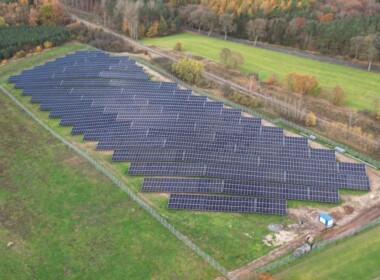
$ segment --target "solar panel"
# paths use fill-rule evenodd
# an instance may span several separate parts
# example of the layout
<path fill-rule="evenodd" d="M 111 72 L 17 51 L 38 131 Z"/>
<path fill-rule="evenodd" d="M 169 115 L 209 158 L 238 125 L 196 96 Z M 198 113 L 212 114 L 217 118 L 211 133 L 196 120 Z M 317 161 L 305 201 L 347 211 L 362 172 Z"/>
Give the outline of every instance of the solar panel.
<path fill-rule="evenodd" d="M 141 190 L 145 192 L 198 193 L 212 193 L 216 194 L 220 193 L 228 195 L 253 196 L 258 197 L 268 197 L 288 199 L 314 201 L 329 203 L 340 203 L 339 192 L 338 188 L 324 188 L 312 186 L 305 186 L 285 184 L 279 184 L 264 182 L 252 182 L 232 180 L 187 178 L 169 178 L 155 177 L 153 178 L 145 178 L 142 185 Z"/>
<path fill-rule="evenodd" d="M 245 197 L 227 196 L 201 195 L 191 194 L 171 194 L 169 199 L 168 208 L 171 209 L 196 210 L 203 211 L 230 212 L 251 213 L 271 214 L 285 215 L 287 211 L 286 206 L 286 200 L 282 199 L 262 198 Z"/>
<path fill-rule="evenodd" d="M 339 202 L 339 188 L 369 191 L 370 185 L 364 164 L 337 162 L 335 152 L 331 150 L 309 148 L 307 138 L 285 136 L 282 128 L 263 125 L 261 119 L 243 116 L 241 110 L 226 107 L 222 102 L 209 101 L 207 97 L 193 94 L 191 90 L 181 90 L 175 82 L 148 81 L 148 74 L 130 58 L 123 56 L 115 56 L 99 51 L 81 51 L 48 62 L 10 77 L 9 82 L 15 83 L 15 88 L 23 89 L 23 95 L 31 96 L 30 103 L 40 103 L 39 110 L 50 111 L 49 117 L 61 119 L 59 124 L 72 127 L 71 134 L 84 134 L 85 141 L 98 141 L 97 149 L 115 151 L 111 160 L 132 162 L 129 171 L 130 175 L 171 176 L 171 178 L 145 178 L 142 191 L 216 194 L 212 196 L 191 196 L 200 203 L 193 204 L 183 203 L 178 206 L 196 210 L 267 213 L 286 213 L 286 205 L 280 204 L 287 199 L 305 200 L 335 203 Z"/>

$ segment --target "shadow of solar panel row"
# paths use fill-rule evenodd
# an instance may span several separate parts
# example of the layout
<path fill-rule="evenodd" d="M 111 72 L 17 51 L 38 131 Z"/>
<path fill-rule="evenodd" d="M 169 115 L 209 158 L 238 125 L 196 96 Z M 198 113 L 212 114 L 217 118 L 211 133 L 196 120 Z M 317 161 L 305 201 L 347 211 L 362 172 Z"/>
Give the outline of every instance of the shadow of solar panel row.
<path fill-rule="evenodd" d="M 22 89 L 26 87 L 46 88 L 57 87 L 65 87 L 69 88 L 76 87 L 108 87 L 124 85 L 126 86 L 128 84 L 122 80 L 120 82 L 116 83 L 111 80 L 104 78 L 106 79 L 95 79 L 63 80 L 54 80 L 41 82 L 39 81 L 28 81 L 17 83 L 15 86 L 16 89 Z M 126 74 L 125 80 L 126 79 L 146 80 L 148 78 L 148 74 L 142 73 L 138 73 L 136 74 Z"/>
<path fill-rule="evenodd" d="M 116 71 L 114 67 L 111 71 L 111 65 L 93 65 L 81 67 L 61 67 L 57 68 L 45 69 L 42 71 L 36 71 L 36 70 L 26 73 L 21 74 L 22 81 L 42 81 L 47 80 L 68 79 L 66 80 L 85 78 L 115 78 L 114 75 L 134 74 L 138 74 L 143 72 L 143 67 L 131 64 L 127 66 L 119 67 Z"/>
<path fill-rule="evenodd" d="M 144 77 L 147 75 L 142 72 L 140 68 L 134 69 L 130 69 L 131 72 L 113 72 L 115 71 L 84 70 L 87 71 L 83 74 L 81 74 L 82 71 L 77 71 L 69 73 L 53 73 L 36 76 L 30 75 L 30 77 L 24 77 L 19 84 L 24 85 L 28 83 L 49 83 L 60 82 L 61 80 L 70 81 L 76 82 L 77 80 L 86 79 L 132 79 L 136 77 Z"/>
<path fill-rule="evenodd" d="M 233 195 L 261 197 L 269 197 L 287 199 L 312 201 L 328 203 L 340 203 L 339 190 L 336 188 L 330 188 L 307 186 L 301 186 L 286 184 L 279 184 L 264 182 L 248 182 L 232 180 L 210 179 L 180 178 L 145 178 L 142 185 L 141 190 L 145 192 L 186 193 L 207 193 Z"/>
<path fill-rule="evenodd" d="M 38 80 L 45 76 L 47 80 L 57 78 L 61 77 L 72 77 L 74 73 L 83 75 L 84 79 L 88 74 L 100 73 L 104 71 L 115 73 L 135 73 L 137 74 L 143 71 L 142 67 L 131 64 L 117 65 L 119 66 L 116 70 L 114 66 L 111 71 L 112 64 L 92 64 L 87 66 L 83 65 L 79 67 L 72 66 L 56 67 L 55 66 L 42 68 L 39 70 L 37 69 L 24 71 L 19 77 L 11 77 L 12 80 L 19 80 L 15 82 L 20 82 L 22 78 L 22 80 L 32 80 L 33 76 Z"/>
<path fill-rule="evenodd" d="M 67 94 L 108 94 L 109 97 L 112 98 L 114 94 L 121 94 L 131 92 L 129 91 L 139 90 L 139 92 L 151 91 L 155 92 L 156 90 L 163 89 L 167 90 L 166 93 L 174 95 L 174 90 L 179 92 L 184 92 L 191 93 L 191 91 L 187 90 L 178 89 L 175 83 L 149 81 L 149 84 L 145 81 L 139 80 L 126 80 L 125 83 L 126 86 L 113 87 L 105 88 L 94 88 L 72 87 L 62 88 L 64 87 L 44 88 L 26 88 L 23 93 L 26 95 L 38 94 L 38 93 L 51 95 L 50 94 L 62 93 Z"/>
<path fill-rule="evenodd" d="M 227 196 L 200 195 L 192 194 L 170 194 L 168 206 L 169 209 L 188 210 L 208 211 L 229 212 L 252 213 L 286 215 L 287 210 L 286 207 L 286 200 L 282 199 L 262 198 Z"/>
<path fill-rule="evenodd" d="M 178 178 L 169 178 L 168 186 L 160 185 L 160 191 L 203 192 L 226 195 L 265 197 L 333 202 L 339 201 L 339 188 L 361 189 L 368 190 L 369 184 L 364 165 L 336 163 L 335 151 L 309 148 L 307 138 L 285 137 L 282 128 L 261 125 L 261 119 L 244 117 L 239 109 L 225 108 L 222 102 L 209 102 L 206 97 L 193 95 L 191 91 L 178 89 L 176 83 L 148 81 L 148 76 L 141 67 L 127 57 L 116 57 L 100 52 L 78 52 L 23 72 L 10 78 L 9 82 L 15 82 L 15 87 L 24 89 L 22 94 L 32 96 L 31 103 L 40 103 L 40 110 L 49 110 L 51 118 L 61 118 L 61 125 L 72 126 L 71 134 L 84 134 L 83 140 L 99 141 L 97 149 L 114 150 L 113 161 L 131 161 L 130 174 L 181 177 L 206 177 L 210 179 Z M 179 187 L 178 181 L 174 184 L 170 180 L 182 180 Z M 217 204 L 212 210 L 221 210 Z M 266 211 L 270 208 L 267 204 Z M 202 180 L 197 182 L 191 180 Z"/>

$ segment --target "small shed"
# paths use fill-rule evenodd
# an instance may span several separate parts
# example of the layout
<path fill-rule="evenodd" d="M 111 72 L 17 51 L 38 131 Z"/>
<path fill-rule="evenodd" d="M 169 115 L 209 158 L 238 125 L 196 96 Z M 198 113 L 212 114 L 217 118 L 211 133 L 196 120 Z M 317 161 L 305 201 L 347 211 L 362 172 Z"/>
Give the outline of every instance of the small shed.
<path fill-rule="evenodd" d="M 334 222 L 333 218 L 329 215 L 324 213 L 321 213 L 320 215 L 319 213 L 318 220 L 326 226 L 326 228 L 332 227 Z"/>

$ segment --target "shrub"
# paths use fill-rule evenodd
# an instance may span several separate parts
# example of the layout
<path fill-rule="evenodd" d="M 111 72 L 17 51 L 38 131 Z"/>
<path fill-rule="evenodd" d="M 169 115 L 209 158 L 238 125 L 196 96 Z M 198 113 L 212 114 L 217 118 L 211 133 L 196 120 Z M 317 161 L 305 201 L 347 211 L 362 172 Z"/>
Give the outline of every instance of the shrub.
<path fill-rule="evenodd" d="M 252 108 L 257 108 L 261 105 L 260 104 L 259 100 L 245 94 L 241 93 L 237 91 L 234 91 L 229 97 L 230 100 L 242 105 L 245 106 Z"/>
<path fill-rule="evenodd" d="M 51 48 L 53 45 L 54 44 L 50 41 L 45 41 L 43 44 L 44 48 Z"/>
<path fill-rule="evenodd" d="M 279 86 L 280 83 L 279 82 L 278 76 L 274 74 L 273 74 L 267 78 L 266 82 L 268 85 L 275 86 Z"/>
<path fill-rule="evenodd" d="M 124 45 L 122 41 L 118 40 L 115 40 L 111 42 L 110 47 L 110 51 L 115 52 L 123 52 L 124 50 Z"/>
<path fill-rule="evenodd" d="M 305 95 L 312 95 L 316 96 L 320 94 L 321 92 L 321 87 L 320 87 L 318 82 L 314 76 L 310 76 L 298 74 L 298 73 L 293 72 L 286 75 L 284 83 L 287 90 Z"/>
<path fill-rule="evenodd" d="M 310 112 L 305 118 L 305 125 L 308 126 L 315 126 L 317 123 L 316 115 L 312 112 Z"/>
<path fill-rule="evenodd" d="M 244 63 L 244 59 L 241 53 L 240 52 L 232 51 L 231 50 L 227 48 L 223 48 L 219 54 L 219 56 L 221 63 L 227 67 L 227 68 L 236 69 L 241 65 Z"/>
<path fill-rule="evenodd" d="M 337 106 L 341 106 L 343 104 L 345 96 L 345 93 L 342 88 L 338 85 L 336 86 L 335 86 L 332 92 L 332 103 Z"/>
<path fill-rule="evenodd" d="M 172 71 L 180 78 L 186 81 L 187 82 L 194 83 L 198 82 L 203 72 L 204 68 L 204 64 L 201 62 L 186 58 L 182 58 L 179 62 L 173 64 L 172 67 Z"/>
<path fill-rule="evenodd" d="M 7 25 L 5 21 L 4 17 L 0 16 L 0 26 L 6 26 Z"/>
<path fill-rule="evenodd" d="M 146 36 L 150 38 L 155 37 L 157 36 L 159 32 L 158 31 L 158 23 L 156 20 L 150 28 L 149 27 L 147 34 L 146 32 Z"/>
<path fill-rule="evenodd" d="M 266 272 L 262 272 L 264 273 L 260 273 L 258 277 L 259 280 L 275 280 L 275 278 L 273 276 Z"/>
<path fill-rule="evenodd" d="M 182 43 L 181 42 L 177 42 L 175 46 L 174 45 L 174 50 L 177 51 L 182 51 Z"/>
<path fill-rule="evenodd" d="M 41 47 L 43 46 L 39 45 L 34 48 L 34 52 L 41 52 L 43 48 Z"/>
<path fill-rule="evenodd" d="M 50 3 L 46 3 L 41 6 L 39 10 L 39 19 L 43 25 L 52 25 L 56 23 L 57 19 L 55 14 L 54 11 L 53 5 Z"/>
<path fill-rule="evenodd" d="M 22 58 L 26 56 L 26 52 L 22 50 L 18 51 L 15 55 L 15 58 Z"/>
<path fill-rule="evenodd" d="M 374 112 L 374 119 L 376 120 L 380 120 L 380 112 L 376 112 L 375 114 Z"/>
<path fill-rule="evenodd" d="M 223 84 L 223 87 L 222 85 L 221 89 L 223 96 L 228 98 L 229 97 L 233 94 L 233 91 L 231 87 L 227 84 Z"/>

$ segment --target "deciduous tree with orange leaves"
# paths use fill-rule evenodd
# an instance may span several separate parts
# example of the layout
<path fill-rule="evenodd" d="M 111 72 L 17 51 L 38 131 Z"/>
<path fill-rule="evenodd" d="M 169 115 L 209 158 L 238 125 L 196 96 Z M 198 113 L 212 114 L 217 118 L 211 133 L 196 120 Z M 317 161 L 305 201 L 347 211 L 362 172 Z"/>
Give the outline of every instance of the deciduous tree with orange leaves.
<path fill-rule="evenodd" d="M 308 126 L 316 126 L 317 122 L 317 120 L 316 115 L 312 112 L 310 112 L 310 113 L 306 115 L 305 120 L 305 125 Z"/>
<path fill-rule="evenodd" d="M 316 78 L 313 76 L 304 75 L 293 72 L 290 73 L 286 75 L 284 83 L 287 90 L 304 95 L 312 95 L 316 96 L 320 94 L 321 92 L 321 88 Z"/>

